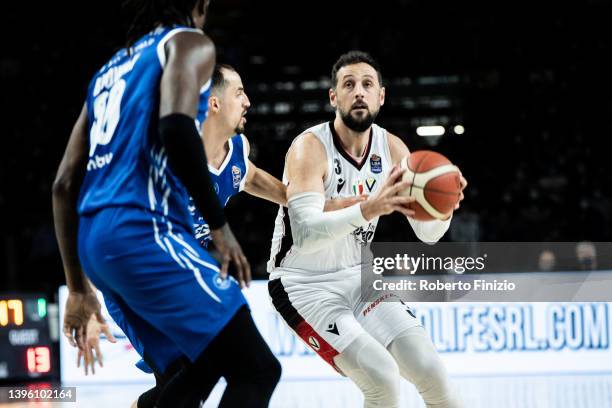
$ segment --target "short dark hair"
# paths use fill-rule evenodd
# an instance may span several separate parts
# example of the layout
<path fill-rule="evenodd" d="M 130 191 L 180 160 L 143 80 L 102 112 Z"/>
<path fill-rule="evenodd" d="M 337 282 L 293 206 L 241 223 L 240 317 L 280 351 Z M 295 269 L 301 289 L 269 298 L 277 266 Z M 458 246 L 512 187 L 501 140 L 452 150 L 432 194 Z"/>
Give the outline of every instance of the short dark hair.
<path fill-rule="evenodd" d="M 227 84 L 222 70 L 225 69 L 231 71 L 236 72 L 235 68 L 230 65 L 226 64 L 216 64 L 214 68 L 213 73 L 211 77 L 211 92 L 222 91 Z"/>
<path fill-rule="evenodd" d="M 373 59 L 371 55 L 362 51 L 354 50 L 346 53 L 340 56 L 337 61 L 333 64 L 331 75 L 332 87 L 335 88 L 337 84 L 337 73 L 342 67 L 359 63 L 365 63 L 371 66 L 376 70 L 379 82 L 381 86 L 383 85 L 381 72 L 380 65 Z"/>

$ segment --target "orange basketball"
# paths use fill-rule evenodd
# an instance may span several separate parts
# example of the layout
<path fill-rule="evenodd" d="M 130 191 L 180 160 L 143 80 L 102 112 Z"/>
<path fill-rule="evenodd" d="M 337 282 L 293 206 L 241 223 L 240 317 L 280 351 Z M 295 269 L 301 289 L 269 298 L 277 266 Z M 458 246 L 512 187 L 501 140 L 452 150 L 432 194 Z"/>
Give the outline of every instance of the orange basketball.
<path fill-rule="evenodd" d="M 459 169 L 450 162 L 444 155 L 431 151 L 424 150 L 412 152 L 409 156 L 402 159 L 401 164 L 402 169 L 407 169 L 403 176 L 403 181 L 409 181 L 413 184 L 399 195 L 416 197 L 416 201 L 410 204 L 409 208 L 415 211 L 414 219 L 423 220 L 443 219 L 449 212 L 453 210 L 460 198 L 461 190 Z"/>

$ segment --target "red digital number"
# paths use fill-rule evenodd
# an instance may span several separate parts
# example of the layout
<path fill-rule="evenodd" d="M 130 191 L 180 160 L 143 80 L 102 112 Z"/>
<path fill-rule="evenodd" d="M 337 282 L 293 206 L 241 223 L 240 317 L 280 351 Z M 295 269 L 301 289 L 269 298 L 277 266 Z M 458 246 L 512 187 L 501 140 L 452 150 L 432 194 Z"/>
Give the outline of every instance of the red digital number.
<path fill-rule="evenodd" d="M 49 373 L 51 366 L 50 355 L 50 351 L 48 347 L 32 347 L 27 349 L 27 365 L 29 373 Z"/>

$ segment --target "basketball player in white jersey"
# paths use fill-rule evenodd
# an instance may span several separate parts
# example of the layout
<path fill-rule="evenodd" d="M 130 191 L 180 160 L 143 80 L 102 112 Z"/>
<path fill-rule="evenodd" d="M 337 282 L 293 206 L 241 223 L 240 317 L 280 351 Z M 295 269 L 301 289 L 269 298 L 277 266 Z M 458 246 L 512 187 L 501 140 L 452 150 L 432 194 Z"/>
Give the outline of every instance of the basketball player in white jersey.
<path fill-rule="evenodd" d="M 325 360 L 342 373 L 351 378 L 364 394 L 366 407 L 399 407 L 399 377 L 404 377 L 416 386 L 428 408 L 456 408 L 462 406 L 453 392 L 445 369 L 425 330 L 406 306 L 399 302 L 367 302 L 361 297 L 361 248 L 372 240 L 379 217 L 397 211 L 405 215 L 420 240 L 431 243 L 439 240 L 448 229 L 452 213 L 447 214 L 446 220 L 422 222 L 410 218 L 414 213 L 405 206 L 415 198 L 397 196 L 398 192 L 408 187 L 410 183 L 401 181 L 402 172 L 398 164 L 410 151 L 400 139 L 373 123 L 386 97 L 377 63 L 368 54 L 354 51 L 341 56 L 332 69 L 332 88 L 329 92 L 330 101 L 336 112 L 335 120 L 307 129 L 293 141 L 286 158 L 284 180 L 288 185 L 287 194 L 289 223 L 285 217 L 285 210 L 281 207 L 276 221 L 268 270 L 270 274 L 269 290 L 274 306 L 289 326 Z M 325 199 L 362 193 L 370 195 L 368 200 L 337 211 L 323 212 Z M 462 188 L 468 185 L 462 176 Z M 284 242 L 292 240 L 290 248 Z"/>

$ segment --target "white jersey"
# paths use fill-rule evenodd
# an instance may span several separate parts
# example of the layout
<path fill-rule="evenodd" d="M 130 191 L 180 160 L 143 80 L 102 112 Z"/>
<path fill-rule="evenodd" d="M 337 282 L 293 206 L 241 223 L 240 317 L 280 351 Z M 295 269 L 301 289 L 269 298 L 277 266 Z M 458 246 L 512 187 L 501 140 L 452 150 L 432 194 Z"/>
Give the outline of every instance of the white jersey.
<path fill-rule="evenodd" d="M 370 195 L 382 185 L 393 165 L 390 154 L 386 130 L 374 124 L 372 126 L 369 141 L 362 160 L 359 164 L 345 151 L 333 127 L 333 122 L 327 122 L 308 129 L 302 133 L 313 133 L 321 142 L 325 148 L 327 159 L 327 175 L 324 181 L 325 199 L 355 196 L 362 194 Z M 271 255 L 267 265 L 268 272 L 273 273 L 275 268 L 287 269 L 298 272 L 332 272 L 355 267 L 361 265 L 361 247 L 372 241 L 379 217 L 371 220 L 367 226 L 358 228 L 350 234 L 336 241 L 324 249 L 304 254 L 292 244 L 292 240 L 287 210 L 281 206 L 278 211 L 272 240 Z M 287 184 L 286 174 L 283 174 L 283 182 Z"/>

